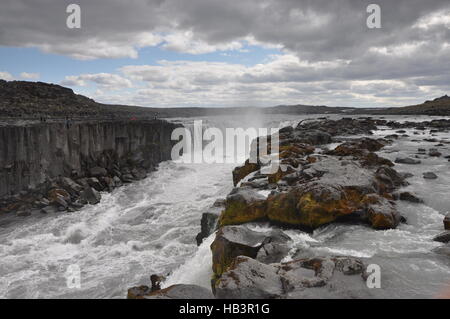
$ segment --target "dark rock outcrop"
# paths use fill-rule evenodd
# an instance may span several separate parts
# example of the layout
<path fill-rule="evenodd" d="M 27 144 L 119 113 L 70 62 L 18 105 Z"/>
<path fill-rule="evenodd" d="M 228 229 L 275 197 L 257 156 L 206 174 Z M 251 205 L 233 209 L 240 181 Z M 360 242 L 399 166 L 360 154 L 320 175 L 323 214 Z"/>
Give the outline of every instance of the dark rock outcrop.
<path fill-rule="evenodd" d="M 407 157 L 408 158 L 396 158 L 395 163 L 403 164 L 414 165 L 420 164 L 421 162 L 422 161 L 418 160 Z"/>
<path fill-rule="evenodd" d="M 247 256 L 261 261 L 267 263 L 278 262 L 288 254 L 289 250 L 287 244 L 291 239 L 281 231 L 275 229 L 269 232 L 259 232 L 253 231 L 244 226 L 229 226 L 220 228 L 216 235 L 215 239 L 211 246 L 213 264 L 212 266 L 214 274 L 213 287 L 215 278 L 219 278 L 223 272 L 227 270 L 230 265 L 237 256 Z"/>
<path fill-rule="evenodd" d="M 442 233 L 433 238 L 434 241 L 445 243 L 449 243 L 450 241 L 450 231 L 446 231 Z"/>
<path fill-rule="evenodd" d="M 129 299 L 214 299 L 214 296 L 209 289 L 202 287 L 194 285 L 188 285 L 181 284 L 177 285 L 174 285 L 164 289 L 153 291 L 148 287 L 144 286 L 134 287 L 129 289 L 127 297 Z"/>
<path fill-rule="evenodd" d="M 366 267 L 359 259 L 348 257 L 330 257 L 296 260 L 286 263 L 267 265 L 245 256 L 239 256 L 233 262 L 228 269 L 217 282 L 215 288 L 215 294 L 217 298 L 230 299 L 264 299 L 297 298 L 343 298 L 340 290 L 344 287 L 361 291 L 367 289 L 363 276 Z"/>
<path fill-rule="evenodd" d="M 217 203 L 206 212 L 202 214 L 201 223 L 201 231 L 197 234 L 196 239 L 197 245 L 200 246 L 204 239 L 210 235 L 217 229 L 217 225 L 220 214 L 224 206 L 223 202 Z"/>
<path fill-rule="evenodd" d="M 427 172 L 423 173 L 423 178 L 426 179 L 431 179 L 429 180 L 437 179 L 438 177 L 435 173 L 431 172 Z"/>

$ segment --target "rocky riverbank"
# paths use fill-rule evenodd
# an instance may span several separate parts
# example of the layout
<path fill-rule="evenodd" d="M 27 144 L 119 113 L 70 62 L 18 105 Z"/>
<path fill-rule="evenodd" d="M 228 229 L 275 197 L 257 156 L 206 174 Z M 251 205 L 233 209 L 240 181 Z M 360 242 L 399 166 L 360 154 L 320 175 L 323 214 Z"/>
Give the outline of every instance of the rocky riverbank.
<path fill-rule="evenodd" d="M 172 146 L 171 133 L 178 125 L 159 120 L 149 121 L 85 121 L 74 122 L 37 123 L 22 125 L 5 125 L 0 127 L 0 207 L 0 214 L 24 216 L 40 213 L 53 213 L 65 211 L 75 211 L 87 204 L 97 204 L 100 200 L 102 191 L 111 191 L 115 188 L 127 183 L 142 179 L 161 162 L 170 159 Z"/>
<path fill-rule="evenodd" d="M 404 128 L 411 128 L 416 136 L 426 130 L 432 132 L 449 132 L 450 120 L 437 120 L 425 122 L 396 122 L 366 118 L 355 119 L 345 118 L 337 121 L 327 120 L 301 123 L 296 127 L 287 127 L 280 130 L 280 168 L 275 174 L 262 174 L 262 163 L 254 164 L 247 162 L 233 171 L 234 188 L 224 201 L 218 201 L 201 219 L 201 232 L 197 237 L 198 244 L 215 231 L 215 239 L 211 245 L 213 277 L 211 281 L 213 294 L 218 298 L 339 298 L 345 290 L 345 295 L 363 298 L 369 296 L 366 280 L 369 275 L 364 260 L 355 257 L 327 255 L 308 258 L 286 260 L 293 240 L 279 229 L 296 228 L 307 232 L 333 223 L 346 224 L 362 224 L 377 230 L 393 229 L 407 220 L 398 209 L 398 201 L 407 201 L 416 206 L 423 201 L 414 194 L 402 190 L 411 174 L 397 171 L 395 163 L 376 154 L 395 140 L 405 136 Z M 182 297 L 187 298 L 197 295 L 198 287 L 176 285 L 165 289 L 163 293 L 146 287 L 129 291 L 128 298 L 178 298 L 178 294 L 167 294 L 173 289 L 177 292 L 184 286 Z M 446 140 L 435 140 L 436 145 L 433 149 L 421 150 L 409 160 L 400 158 L 394 162 L 412 165 L 426 156 L 445 158 L 442 147 L 450 142 Z M 380 126 L 397 130 L 396 134 L 378 138 L 368 137 Z M 277 226 L 271 231 L 256 231 L 249 226 L 261 222 Z M 435 241 L 448 242 L 449 237 L 447 232 L 436 237 Z M 437 253 L 448 255 L 448 244 L 435 249 Z M 444 219 L 444 226 L 448 230 L 449 216 Z"/>

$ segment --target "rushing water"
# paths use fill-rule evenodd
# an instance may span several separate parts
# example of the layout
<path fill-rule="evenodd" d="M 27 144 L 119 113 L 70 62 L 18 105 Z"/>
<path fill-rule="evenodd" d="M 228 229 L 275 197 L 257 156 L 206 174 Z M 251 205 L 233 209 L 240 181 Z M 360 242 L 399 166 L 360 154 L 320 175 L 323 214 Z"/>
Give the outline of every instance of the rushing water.
<path fill-rule="evenodd" d="M 201 215 L 217 198 L 222 198 L 232 189 L 231 172 L 235 164 L 186 164 L 170 161 L 164 163 L 145 180 L 117 189 L 110 194 L 104 193 L 100 204 L 86 207 L 79 212 L 32 216 L 24 219 L 16 218 L 0 221 L 0 298 L 123 298 L 130 286 L 149 283 L 149 274 L 171 272 L 165 285 L 177 283 L 193 283 L 208 287 L 211 272 L 210 237 L 198 248 L 195 243 L 195 237 L 198 232 Z M 382 289 L 373 289 L 364 297 L 435 297 L 450 281 L 450 259 L 430 251 L 441 244 L 432 241 L 433 237 L 443 230 L 443 214 L 450 209 L 450 180 L 449 163 L 443 158 L 426 158 L 419 166 L 397 165 L 399 171 L 409 171 L 415 174 L 406 190 L 413 192 L 425 200 L 425 204 L 398 203 L 398 208 L 409 222 L 394 230 L 376 231 L 364 226 L 348 225 L 331 225 L 317 230 L 312 234 L 291 230 L 285 232 L 293 238 L 291 254 L 286 259 L 322 255 L 349 255 L 364 258 L 366 262 L 379 264 L 382 269 Z M 264 118 L 252 116 L 235 119 L 225 117 L 203 118 L 204 124 L 221 128 L 230 127 L 278 127 L 293 124 L 306 117 L 277 115 Z M 435 143 L 410 141 L 425 138 L 430 135 L 414 135 L 408 131 L 410 137 L 400 139 L 380 152 L 382 156 L 393 159 L 397 156 L 415 154 L 418 147 L 431 148 Z M 81 270 L 81 289 L 71 289 L 67 287 L 65 274 L 68 265 L 78 265 Z M 421 178 L 424 171 L 433 171 L 439 175 L 439 180 L 429 181 Z M 393 133 L 389 130 L 380 130 L 375 134 L 380 137 Z M 177 119 L 189 127 L 193 119 Z M 255 229 L 265 229 L 268 225 L 251 225 Z M 440 147 L 445 156 L 450 154 L 448 148 Z M 438 139 L 450 138 L 447 134 L 438 134 Z"/>

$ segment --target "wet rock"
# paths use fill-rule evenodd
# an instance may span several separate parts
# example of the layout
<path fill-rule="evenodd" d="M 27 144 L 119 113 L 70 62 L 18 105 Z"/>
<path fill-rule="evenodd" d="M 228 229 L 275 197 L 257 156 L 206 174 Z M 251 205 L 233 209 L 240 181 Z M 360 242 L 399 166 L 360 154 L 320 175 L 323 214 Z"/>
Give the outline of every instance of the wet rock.
<path fill-rule="evenodd" d="M 16 212 L 16 215 L 20 217 L 26 217 L 31 215 L 32 214 L 30 210 L 20 210 Z"/>
<path fill-rule="evenodd" d="M 403 172 L 398 174 L 404 179 L 407 179 L 415 176 L 414 175 L 414 174 L 407 172 Z"/>
<path fill-rule="evenodd" d="M 260 169 L 260 165 L 256 163 L 250 163 L 250 160 L 247 160 L 243 166 L 237 167 L 233 170 L 232 174 L 233 176 L 233 183 L 235 187 L 239 182 L 240 181 L 248 175 Z"/>
<path fill-rule="evenodd" d="M 409 184 L 405 181 L 405 177 L 394 169 L 390 167 L 381 167 L 375 172 L 375 177 L 377 181 L 378 192 L 382 193 L 391 192 L 396 189 L 403 186 L 407 186 Z"/>
<path fill-rule="evenodd" d="M 446 230 L 450 230 L 450 213 L 448 213 L 445 217 L 443 223 L 444 223 L 444 227 Z"/>
<path fill-rule="evenodd" d="M 266 265 L 248 257 L 238 256 L 233 262 L 227 272 L 223 273 L 215 286 L 215 294 L 218 299 L 247 299 L 312 298 L 343 298 L 342 291 L 355 289 L 359 291 L 368 289 L 362 276 L 365 270 L 364 264 L 358 259 L 350 257 L 319 257 L 311 259 L 301 259 L 286 263 Z"/>
<path fill-rule="evenodd" d="M 213 207 L 218 207 L 216 208 L 225 207 L 226 201 L 226 199 L 218 199 L 213 203 Z"/>
<path fill-rule="evenodd" d="M 427 173 L 423 173 L 423 178 L 426 179 L 437 179 L 438 177 L 435 173 L 431 172 L 425 172 Z"/>
<path fill-rule="evenodd" d="M 439 157 L 443 154 L 441 153 L 436 149 L 430 149 L 428 155 L 432 157 Z"/>
<path fill-rule="evenodd" d="M 252 188 L 244 187 L 234 188 L 226 199 L 225 209 L 219 219 L 219 226 L 234 225 L 263 219 L 265 216 L 265 197 Z"/>
<path fill-rule="evenodd" d="M 70 199 L 70 195 L 66 190 L 62 189 L 54 188 L 56 189 L 51 189 L 47 194 L 47 198 L 49 199 L 50 203 L 57 203 L 58 200 L 61 199 L 67 202 L 70 202 L 71 198 Z"/>
<path fill-rule="evenodd" d="M 69 205 L 68 204 L 62 197 L 57 197 L 54 202 L 59 208 L 67 209 Z"/>
<path fill-rule="evenodd" d="M 141 168 L 133 168 L 131 171 L 132 176 L 137 180 L 141 180 L 146 178 L 147 176 L 147 174 L 145 170 Z"/>
<path fill-rule="evenodd" d="M 368 219 L 372 227 L 379 230 L 389 229 L 396 228 L 399 224 L 401 220 L 401 216 L 394 206 L 393 203 L 382 197 L 375 195 L 368 195 L 365 200 L 370 203 L 368 207 Z"/>
<path fill-rule="evenodd" d="M 306 131 L 297 131 L 295 134 L 295 138 L 300 141 L 304 143 L 307 143 L 313 145 L 319 145 L 328 144 L 332 142 L 332 136 L 328 133 L 321 130 L 310 130 Z"/>
<path fill-rule="evenodd" d="M 123 174 L 121 179 L 123 183 L 132 183 L 134 181 L 134 177 L 130 174 Z"/>
<path fill-rule="evenodd" d="M 107 175 L 107 170 L 105 168 L 97 166 L 90 169 L 89 172 L 90 176 L 95 177 L 102 177 Z"/>
<path fill-rule="evenodd" d="M 416 160 L 408 157 L 406 158 L 396 158 L 395 163 L 405 164 L 412 165 L 416 165 L 421 163 L 421 161 L 420 160 Z"/>
<path fill-rule="evenodd" d="M 103 191 L 105 187 L 104 186 L 99 180 L 99 179 L 95 177 L 90 177 L 92 178 L 87 178 L 86 181 L 89 186 L 93 188 L 97 191 Z"/>
<path fill-rule="evenodd" d="M 143 299 L 144 296 L 148 295 L 151 291 L 151 290 L 148 286 L 142 285 L 143 286 L 133 287 L 129 289 L 128 288 L 127 299 Z"/>
<path fill-rule="evenodd" d="M 45 207 L 41 209 L 41 213 L 45 214 L 49 214 L 58 212 L 58 209 L 56 207 L 52 206 L 49 206 Z"/>
<path fill-rule="evenodd" d="M 80 195 L 80 199 L 92 205 L 98 204 L 100 202 L 101 198 L 101 197 L 100 193 L 95 190 L 94 188 L 88 186 L 86 187 L 85 187 L 83 191 Z"/>
<path fill-rule="evenodd" d="M 101 183 L 106 186 L 107 191 L 111 192 L 115 187 L 115 183 L 113 179 L 113 178 L 106 176 L 100 178 Z"/>
<path fill-rule="evenodd" d="M 211 235 L 217 228 L 217 222 L 219 218 L 220 214 L 220 209 L 218 210 L 216 209 L 202 214 L 201 223 L 201 231 L 197 234 L 196 239 L 197 245 L 200 246 L 204 239 Z"/>
<path fill-rule="evenodd" d="M 151 285 L 151 292 L 152 292 L 156 291 L 161 290 L 161 282 L 164 281 L 165 277 L 160 275 L 154 274 L 150 276 Z"/>
<path fill-rule="evenodd" d="M 82 186 L 74 181 L 70 178 L 66 177 L 62 177 L 60 180 L 60 182 L 63 188 L 69 192 L 71 196 L 78 196 L 83 189 L 83 186 Z"/>
<path fill-rule="evenodd" d="M 113 179 L 115 187 L 119 187 L 123 185 L 122 181 L 118 176 L 114 176 Z"/>
<path fill-rule="evenodd" d="M 214 299 L 214 296 L 210 290 L 196 285 L 188 285 L 180 284 L 178 285 L 174 285 L 167 288 L 151 292 L 147 295 L 143 296 L 143 299 L 204 299 Z"/>
<path fill-rule="evenodd" d="M 449 243 L 450 241 L 450 231 L 447 231 L 440 234 L 433 238 L 434 241 L 445 243 Z"/>
<path fill-rule="evenodd" d="M 219 229 L 215 239 L 211 246 L 213 264 L 212 269 L 217 279 L 229 266 L 237 256 L 247 256 L 253 258 L 259 258 L 261 261 L 270 263 L 279 261 L 286 256 L 289 250 L 286 244 L 292 239 L 279 230 L 275 229 L 268 232 L 259 232 L 253 231 L 244 226 L 227 226 Z"/>
<path fill-rule="evenodd" d="M 423 203 L 423 200 L 419 198 L 415 195 L 409 192 L 401 192 L 399 195 L 399 199 L 403 201 L 406 201 L 414 203 Z"/>

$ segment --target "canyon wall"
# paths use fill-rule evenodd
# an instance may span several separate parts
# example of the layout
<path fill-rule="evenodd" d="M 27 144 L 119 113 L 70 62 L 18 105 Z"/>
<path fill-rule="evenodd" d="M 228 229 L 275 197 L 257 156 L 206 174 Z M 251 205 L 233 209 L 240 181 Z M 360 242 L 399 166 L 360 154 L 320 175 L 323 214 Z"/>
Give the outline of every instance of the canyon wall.
<path fill-rule="evenodd" d="M 178 126 L 161 120 L 147 121 L 89 121 L 70 123 L 64 121 L 56 122 L 40 122 L 18 125 L 0 125 L 0 197 L 12 195 L 22 191 L 35 189 L 44 183 L 59 177 L 79 177 L 96 175 L 91 170 L 102 168 L 111 176 L 122 175 L 124 169 L 142 168 L 149 171 L 162 161 L 170 159 L 172 146 L 171 132 Z"/>

